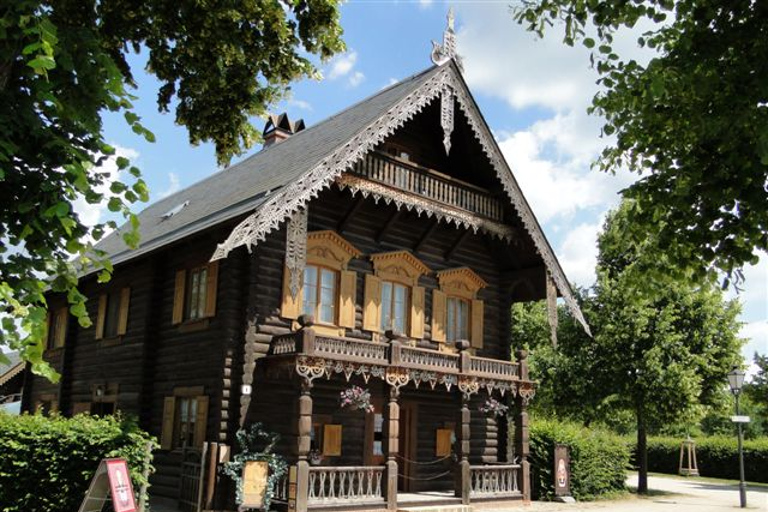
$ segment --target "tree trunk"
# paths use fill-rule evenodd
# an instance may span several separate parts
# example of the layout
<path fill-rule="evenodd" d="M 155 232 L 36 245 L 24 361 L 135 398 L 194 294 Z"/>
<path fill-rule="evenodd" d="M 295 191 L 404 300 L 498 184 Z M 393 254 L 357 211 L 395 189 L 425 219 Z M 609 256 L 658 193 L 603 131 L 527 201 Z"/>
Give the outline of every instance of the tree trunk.
<path fill-rule="evenodd" d="M 647 494 L 648 490 L 648 472 L 647 449 L 647 434 L 645 422 L 642 411 L 638 410 L 637 415 L 637 462 L 639 467 L 638 474 L 638 494 Z"/>

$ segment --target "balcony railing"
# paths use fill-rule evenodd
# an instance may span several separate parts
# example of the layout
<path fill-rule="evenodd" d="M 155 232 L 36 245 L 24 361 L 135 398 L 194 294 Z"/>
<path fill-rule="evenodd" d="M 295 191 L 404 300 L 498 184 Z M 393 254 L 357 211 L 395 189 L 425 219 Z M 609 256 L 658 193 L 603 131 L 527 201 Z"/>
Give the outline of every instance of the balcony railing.
<path fill-rule="evenodd" d="M 519 365 L 513 362 L 474 356 L 467 352 L 453 353 L 405 345 L 399 342 L 377 342 L 339 337 L 317 336 L 305 337 L 301 331 L 278 336 L 272 340 L 270 356 L 314 356 L 347 363 L 356 363 L 368 365 L 385 366 L 455 375 L 466 375 L 486 379 L 493 379 L 501 381 L 514 381 L 520 379 Z"/>
<path fill-rule="evenodd" d="M 500 222 L 503 218 L 503 209 L 501 201 L 491 196 L 488 191 L 435 172 L 411 166 L 379 153 L 371 153 L 355 165 L 353 172 L 358 175 L 377 182 L 457 208 Z"/>

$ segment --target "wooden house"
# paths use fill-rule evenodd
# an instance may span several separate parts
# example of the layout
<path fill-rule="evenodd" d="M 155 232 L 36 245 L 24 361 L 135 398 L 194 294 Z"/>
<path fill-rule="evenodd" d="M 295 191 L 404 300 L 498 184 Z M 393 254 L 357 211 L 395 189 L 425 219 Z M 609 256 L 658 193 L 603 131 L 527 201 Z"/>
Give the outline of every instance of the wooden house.
<path fill-rule="evenodd" d="M 57 409 L 62 414 L 122 412 L 138 416 L 142 426 L 161 440 L 151 492 L 197 506 L 233 507 L 231 486 L 213 470 L 232 453 L 236 431 L 257 421 L 282 437 L 278 449 L 291 466 L 290 479 L 278 487 L 275 501 L 294 511 L 345 506 L 395 509 L 430 492 L 464 505 L 485 499 L 528 499 L 530 492 L 526 406 L 536 390 L 527 373 L 525 356 L 510 343 L 510 304 L 559 296 L 580 316 L 566 277 L 470 93 L 455 58 L 438 50 L 436 64 L 313 126 L 272 116 L 265 129 L 265 148 L 245 160 L 146 208 L 141 214 L 141 247 L 129 251 L 115 232 L 99 245 L 114 258 L 113 281 L 101 285 L 90 275 L 81 284 L 94 325 L 86 330 L 68 320 L 63 298 L 51 297 L 50 347 L 45 356 L 63 376 L 58 384 L 30 377 L 24 391 L 25 409 Z M 371 392 L 373 413 L 340 407 L 340 393 L 354 384 Z M 511 407 L 506 415 L 494 416 L 479 411 L 490 397 Z M 199 461 L 202 446 L 208 455 Z"/>

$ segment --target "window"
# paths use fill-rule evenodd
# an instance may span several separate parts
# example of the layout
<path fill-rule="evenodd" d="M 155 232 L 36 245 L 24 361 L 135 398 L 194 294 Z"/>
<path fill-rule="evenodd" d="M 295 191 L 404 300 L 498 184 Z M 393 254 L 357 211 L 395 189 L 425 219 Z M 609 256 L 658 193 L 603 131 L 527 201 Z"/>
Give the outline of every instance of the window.
<path fill-rule="evenodd" d="M 125 287 L 121 289 L 99 295 L 98 314 L 96 324 L 96 339 L 113 338 L 126 334 L 130 301 L 130 287 Z"/>
<path fill-rule="evenodd" d="M 457 297 L 448 297 L 446 303 L 447 314 L 446 331 L 446 341 L 449 343 L 455 343 L 455 341 L 462 339 L 467 340 L 469 336 L 470 310 L 470 304 L 468 300 Z"/>
<path fill-rule="evenodd" d="M 433 290 L 432 309 L 432 323 L 431 334 L 433 342 L 453 345 L 458 339 L 465 339 L 469 340 L 473 348 L 482 348 L 483 344 L 484 322 L 484 301 L 476 299 L 480 289 L 488 285 L 482 278 L 468 267 L 444 270 L 437 273 L 439 285 L 439 289 Z"/>
<path fill-rule="evenodd" d="M 188 447 L 200 448 L 206 439 L 209 397 L 202 395 L 203 386 L 186 388 L 175 388 L 173 396 L 165 397 L 164 401 L 161 440 L 161 448 L 167 450 Z"/>
<path fill-rule="evenodd" d="M 206 307 L 208 270 L 207 265 L 193 269 L 188 272 L 186 294 L 186 300 L 184 314 L 184 318 L 190 320 L 194 320 L 202 318 L 206 315 Z"/>
<path fill-rule="evenodd" d="M 96 416 L 106 416 L 114 414 L 115 410 L 115 402 L 95 402 L 90 404 L 90 414 Z"/>
<path fill-rule="evenodd" d="M 407 333 L 409 314 L 409 302 L 410 288 L 401 284 L 387 281 L 381 283 L 381 331 L 384 332 L 390 329 L 403 334 Z"/>
<path fill-rule="evenodd" d="M 326 324 L 335 324 L 338 294 L 337 290 L 338 272 L 322 267 L 314 265 L 306 265 L 304 272 L 302 311 L 305 314 L 312 315 L 316 322 Z"/>
<path fill-rule="evenodd" d="M 197 416 L 197 398 L 184 397 L 176 399 L 176 421 L 174 427 L 174 447 L 189 447 L 194 446 L 195 424 Z"/>
<path fill-rule="evenodd" d="M 215 316 L 218 281 L 218 261 L 187 269 L 181 269 L 176 272 L 172 321 L 174 325 L 184 322 L 194 322 Z"/>
<path fill-rule="evenodd" d="M 347 270 L 348 263 L 353 258 L 358 257 L 362 254 L 352 245 L 333 231 L 326 230 L 307 233 L 306 263 L 297 284 L 293 271 L 286 264 L 283 276 L 283 294 L 281 308 L 281 317 L 294 320 L 301 314 L 312 315 L 316 323 L 315 330 L 325 335 L 343 335 L 345 328 L 355 328 L 355 304 L 357 281 L 357 272 Z"/>
<path fill-rule="evenodd" d="M 365 292 L 363 308 L 363 328 L 378 334 L 392 329 L 412 338 L 418 339 L 424 337 L 424 288 L 417 285 L 422 275 L 430 273 L 430 269 L 408 251 L 397 251 L 371 255 L 375 273 L 365 275 Z"/>
<path fill-rule="evenodd" d="M 47 345 L 48 349 L 62 348 L 65 344 L 68 318 L 68 311 L 66 306 L 56 309 L 50 314 Z"/>

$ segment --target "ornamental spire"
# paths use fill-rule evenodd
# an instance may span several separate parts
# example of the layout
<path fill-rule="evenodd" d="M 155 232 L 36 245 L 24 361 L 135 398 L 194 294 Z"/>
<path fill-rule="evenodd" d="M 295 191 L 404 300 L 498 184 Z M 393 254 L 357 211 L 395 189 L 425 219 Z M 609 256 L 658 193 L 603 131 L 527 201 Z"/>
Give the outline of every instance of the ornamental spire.
<path fill-rule="evenodd" d="M 456 51 L 456 40 L 454 28 L 454 12 L 452 6 L 447 13 L 447 27 L 443 35 L 443 43 L 441 44 L 433 40 L 432 44 L 431 59 L 434 64 L 441 65 L 447 62 L 451 59 L 455 61 L 460 70 L 463 71 L 462 60 Z"/>

